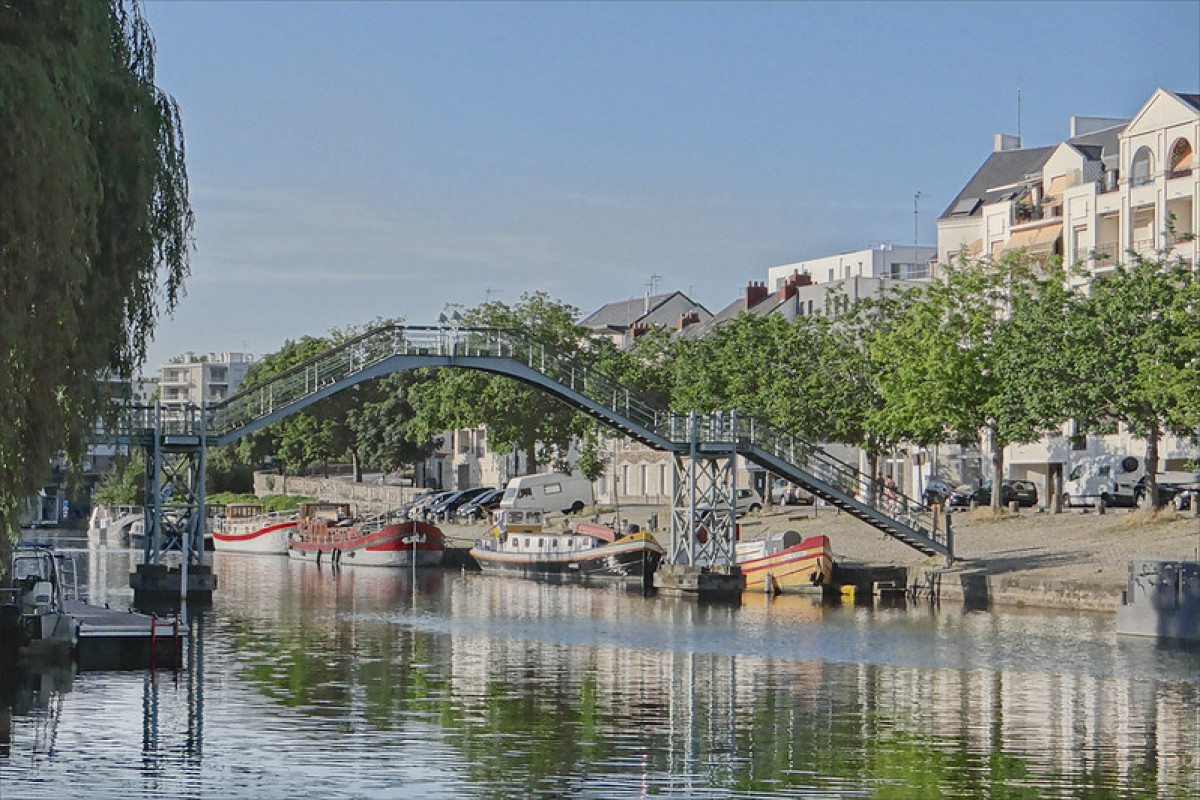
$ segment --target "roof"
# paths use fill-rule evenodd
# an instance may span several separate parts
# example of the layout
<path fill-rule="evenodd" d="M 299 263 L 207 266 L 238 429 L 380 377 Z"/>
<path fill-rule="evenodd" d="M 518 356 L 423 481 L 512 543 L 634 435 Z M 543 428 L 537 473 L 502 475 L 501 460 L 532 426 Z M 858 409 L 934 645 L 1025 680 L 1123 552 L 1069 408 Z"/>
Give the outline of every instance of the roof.
<path fill-rule="evenodd" d="M 979 213 L 980 206 L 1003 200 L 1006 193 L 1015 191 L 1012 187 L 1040 170 L 1057 146 L 1052 146 L 999 151 L 991 154 L 941 215 L 938 219 L 951 219 L 957 217 L 968 217 Z"/>
<path fill-rule="evenodd" d="M 1176 97 L 1190 105 L 1195 109 L 1200 110 L 1200 94 L 1188 94 L 1176 93 Z"/>
<path fill-rule="evenodd" d="M 625 300 L 606 304 L 580 322 L 582 326 L 594 330 L 608 329 L 620 331 L 628 329 L 633 323 L 660 306 L 670 297 L 679 293 L 675 292 Z"/>
<path fill-rule="evenodd" d="M 596 333 L 603 332 L 615 334 L 625 334 L 636 322 L 673 328 L 677 325 L 680 314 L 689 311 L 698 311 L 702 320 L 711 316 L 705 307 L 693 301 L 680 291 L 608 303 L 581 321 L 580 325 Z"/>

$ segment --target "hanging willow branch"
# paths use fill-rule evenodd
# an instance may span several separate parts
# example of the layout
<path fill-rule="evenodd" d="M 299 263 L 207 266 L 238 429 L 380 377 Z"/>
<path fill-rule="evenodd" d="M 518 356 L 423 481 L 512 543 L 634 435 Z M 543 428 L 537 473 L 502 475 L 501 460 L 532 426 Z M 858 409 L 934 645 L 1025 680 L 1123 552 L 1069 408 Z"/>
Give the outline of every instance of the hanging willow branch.
<path fill-rule="evenodd" d="M 193 218 L 189 202 L 181 122 L 177 103 L 154 84 L 154 41 L 135 0 L 5 0 L 0 5 L 0 514 L 7 529 L 14 530 L 17 504 L 44 480 L 51 457 L 60 452 L 77 459 L 86 444 L 86 431 L 106 403 L 96 378 L 101 375 L 130 376 L 143 359 L 158 315 L 175 309 L 188 275 Z"/>

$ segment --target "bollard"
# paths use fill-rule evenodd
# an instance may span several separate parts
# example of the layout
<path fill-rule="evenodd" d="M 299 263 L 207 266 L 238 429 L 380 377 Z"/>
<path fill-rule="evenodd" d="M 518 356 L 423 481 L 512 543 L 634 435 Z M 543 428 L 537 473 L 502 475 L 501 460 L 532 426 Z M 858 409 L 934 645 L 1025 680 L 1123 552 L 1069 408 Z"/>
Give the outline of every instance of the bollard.
<path fill-rule="evenodd" d="M 1018 501 L 1014 500 L 1009 502 L 1008 506 L 1008 510 L 1013 513 L 1019 513 L 1019 505 Z"/>
<path fill-rule="evenodd" d="M 1106 497 L 1102 495 L 1097 502 L 1097 513 L 1100 515 L 1104 515 L 1106 512 Z"/>

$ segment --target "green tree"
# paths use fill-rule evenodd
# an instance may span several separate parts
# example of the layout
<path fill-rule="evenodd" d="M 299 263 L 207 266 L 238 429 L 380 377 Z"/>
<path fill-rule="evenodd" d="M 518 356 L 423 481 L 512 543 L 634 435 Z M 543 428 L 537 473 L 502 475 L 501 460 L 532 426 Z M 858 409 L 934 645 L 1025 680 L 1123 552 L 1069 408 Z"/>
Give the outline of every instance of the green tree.
<path fill-rule="evenodd" d="M 136 450 L 130 456 L 118 460 L 113 469 L 100 480 L 93 491 L 93 500 L 98 505 L 116 506 L 121 505 L 143 505 L 145 485 L 145 460 L 140 450 Z"/>
<path fill-rule="evenodd" d="M 522 452 L 532 473 L 541 465 L 547 464 L 566 472 L 569 449 L 579 439 L 591 454 L 586 466 L 596 469 L 598 432 L 590 419 L 548 393 L 503 376 L 460 369 L 424 370 L 420 379 L 409 394 L 415 413 L 415 427 L 422 437 L 432 437 L 444 430 L 487 425 L 489 446 L 497 453 Z M 576 323 L 580 313 L 572 306 L 556 301 L 543 292 L 524 293 L 515 307 L 499 302 L 490 302 L 466 311 L 461 317 L 464 326 L 495 327 L 523 332 L 560 354 L 570 357 L 585 353 L 586 331 Z"/>
<path fill-rule="evenodd" d="M 884 366 L 880 384 L 884 403 L 878 414 L 882 427 L 898 437 L 926 443 L 951 440 L 966 445 L 985 432 L 995 482 L 1003 475 L 1003 450 L 1011 443 L 1031 441 L 1047 426 L 1045 407 L 1030 390 L 1038 386 L 1025 378 L 1027 368 L 1040 358 L 1043 340 L 1018 311 L 1036 308 L 1043 291 L 1061 283 L 1061 276 L 1039 277 L 1022 253 L 1014 253 L 995 261 L 965 259 L 945 267 L 945 281 L 933 281 L 901 312 L 894 325 L 881 330 L 872 340 L 876 362 Z M 992 492 L 992 509 L 999 510 L 1003 498 L 999 490 Z"/>
<path fill-rule="evenodd" d="M 1194 271 L 1179 258 L 1164 253 L 1153 259 L 1133 255 L 1128 265 L 1119 265 L 1111 274 L 1093 279 L 1089 291 L 1070 305 L 1064 341 L 1065 362 L 1069 365 L 1072 390 L 1067 403 L 1070 414 L 1087 430 L 1110 430 L 1119 423 L 1146 442 L 1147 495 L 1156 507 L 1159 498 L 1154 475 L 1157 469 L 1161 437 L 1166 433 L 1193 437 L 1200 422 L 1200 291 Z"/>
<path fill-rule="evenodd" d="M 154 84 L 154 40 L 134 0 L 81 0 L 69 3 L 9 0 L 0 6 L 0 181 L 8 201 L 0 204 L 0 379 L 5 401 L 0 404 L 0 513 L 11 533 L 17 526 L 14 511 L 21 498 L 33 492 L 54 453 L 63 448 L 75 459 L 82 453 L 93 420 L 109 403 L 95 380 L 102 370 L 128 377 L 142 361 L 159 312 L 175 307 L 187 275 L 192 223 L 179 112 L 176 103 Z"/>

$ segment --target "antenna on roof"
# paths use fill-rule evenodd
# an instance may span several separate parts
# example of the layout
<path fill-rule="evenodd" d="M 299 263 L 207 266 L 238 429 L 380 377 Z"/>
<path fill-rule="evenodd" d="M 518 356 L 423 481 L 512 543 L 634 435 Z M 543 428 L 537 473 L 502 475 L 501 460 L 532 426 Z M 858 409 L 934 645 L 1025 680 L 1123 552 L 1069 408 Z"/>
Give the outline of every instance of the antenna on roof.
<path fill-rule="evenodd" d="M 1021 133 L 1021 91 L 1020 87 L 1017 87 L 1017 120 L 1016 133 L 1018 141 L 1020 143 Z"/>

